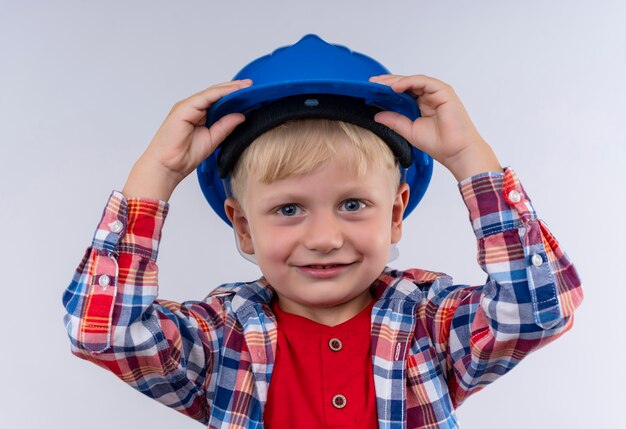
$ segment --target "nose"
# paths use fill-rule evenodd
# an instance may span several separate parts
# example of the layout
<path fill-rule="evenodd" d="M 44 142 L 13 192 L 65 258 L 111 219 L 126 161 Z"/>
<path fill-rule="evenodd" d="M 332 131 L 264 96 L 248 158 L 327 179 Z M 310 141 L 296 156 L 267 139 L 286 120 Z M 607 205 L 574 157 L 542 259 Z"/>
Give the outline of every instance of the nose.
<path fill-rule="evenodd" d="M 344 236 L 341 227 L 340 220 L 336 218 L 333 214 L 317 214 L 310 216 L 306 226 L 307 228 L 304 240 L 305 247 L 309 250 L 325 254 L 329 253 L 342 247 L 344 243 Z"/>

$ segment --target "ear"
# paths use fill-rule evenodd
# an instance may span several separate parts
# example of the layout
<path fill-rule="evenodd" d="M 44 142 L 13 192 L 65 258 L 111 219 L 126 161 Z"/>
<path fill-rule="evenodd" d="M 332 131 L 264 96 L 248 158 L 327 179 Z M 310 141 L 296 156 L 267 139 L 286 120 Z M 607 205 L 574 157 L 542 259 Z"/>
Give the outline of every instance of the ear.
<path fill-rule="evenodd" d="M 254 250 L 248 220 L 241 206 L 238 201 L 232 198 L 227 198 L 224 203 L 225 212 L 227 216 L 234 228 L 239 245 L 240 250 L 245 253 L 250 255 L 254 254 Z"/>
<path fill-rule="evenodd" d="M 391 230 L 391 243 L 394 244 L 400 241 L 402 234 L 402 227 L 403 215 L 409 199 L 410 189 L 407 183 L 401 183 L 397 190 L 392 209 Z"/>

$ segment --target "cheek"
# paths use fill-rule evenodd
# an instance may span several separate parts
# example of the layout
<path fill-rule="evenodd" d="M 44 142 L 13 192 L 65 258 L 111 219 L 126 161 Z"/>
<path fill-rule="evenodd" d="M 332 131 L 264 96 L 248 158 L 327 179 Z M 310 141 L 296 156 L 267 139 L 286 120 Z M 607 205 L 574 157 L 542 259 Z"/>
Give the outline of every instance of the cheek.
<path fill-rule="evenodd" d="M 391 240 L 389 234 L 384 234 L 380 233 L 375 237 L 371 237 L 370 242 L 368 249 L 370 254 L 377 258 L 387 260 L 389 251 L 391 244 Z"/>
<path fill-rule="evenodd" d="M 269 226 L 266 226 L 256 229 L 257 234 L 253 232 L 252 237 L 257 258 L 270 261 L 283 260 L 287 257 L 291 248 L 290 242 L 292 241 L 289 234 L 279 228 L 273 228 Z"/>
<path fill-rule="evenodd" d="M 356 246 L 360 248 L 362 252 L 375 254 L 382 252 L 387 252 L 391 242 L 391 232 L 390 227 L 386 224 L 382 224 L 376 223 L 360 229 L 353 234 L 353 239 Z"/>

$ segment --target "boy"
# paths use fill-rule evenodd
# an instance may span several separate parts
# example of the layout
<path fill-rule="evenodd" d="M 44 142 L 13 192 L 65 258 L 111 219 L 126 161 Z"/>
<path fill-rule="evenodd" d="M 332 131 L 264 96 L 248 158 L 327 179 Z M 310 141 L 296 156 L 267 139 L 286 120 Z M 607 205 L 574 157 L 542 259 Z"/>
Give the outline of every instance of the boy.
<path fill-rule="evenodd" d="M 572 313 L 583 297 L 576 271 L 536 214 L 512 169 L 502 169 L 491 148 L 482 140 L 451 87 L 425 76 L 377 75 L 355 83 L 337 78 L 299 81 L 280 76 L 270 84 L 259 70 L 269 63 L 282 65 L 272 75 L 283 73 L 282 55 L 294 64 L 291 54 L 328 65 L 346 60 L 340 71 L 365 60 L 310 35 L 295 45 L 251 64 L 255 80 L 236 80 L 214 86 L 176 104 L 133 169 L 121 193 L 112 193 L 93 241 L 65 295 L 66 323 L 75 354 L 109 369 L 133 387 L 212 428 L 322 428 L 457 428 L 454 409 L 473 393 L 514 367 L 523 356 L 557 338 L 572 326 Z M 232 224 L 241 253 L 257 261 L 264 277 L 255 282 L 222 285 L 202 301 L 179 304 L 157 299 L 156 256 L 168 199 L 178 183 L 197 167 L 203 190 L 215 209 Z M 455 286 L 447 275 L 420 270 L 398 271 L 385 267 L 394 246 L 401 238 L 403 217 L 418 201 L 430 175 L 424 151 L 451 171 L 457 179 L 479 242 L 479 263 L 490 276 L 484 287 Z M 212 192 L 209 159 L 218 167 L 230 193 L 221 197 Z M 424 117 L 407 114 L 406 93 Z M 359 93 L 376 103 L 351 104 Z M 372 104 L 383 106 L 378 113 L 368 110 Z M 412 178 L 405 172 L 412 167 L 418 172 Z M 320 116 L 309 109 L 329 110 Z M 302 68 L 309 74 L 313 62 Z"/>

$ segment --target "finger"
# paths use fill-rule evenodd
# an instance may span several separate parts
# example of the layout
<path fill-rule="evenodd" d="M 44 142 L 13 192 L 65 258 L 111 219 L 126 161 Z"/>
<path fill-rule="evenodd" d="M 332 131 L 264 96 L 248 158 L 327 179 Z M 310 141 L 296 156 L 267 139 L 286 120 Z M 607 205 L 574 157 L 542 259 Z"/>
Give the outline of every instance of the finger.
<path fill-rule="evenodd" d="M 238 113 L 232 113 L 221 118 L 208 128 L 203 127 L 207 134 L 207 138 L 205 141 L 208 151 L 205 156 L 207 156 L 213 152 L 239 124 L 245 121 L 245 115 Z"/>
<path fill-rule="evenodd" d="M 410 79 L 416 76 L 404 76 L 387 74 L 389 75 L 381 75 L 370 78 L 370 81 L 388 86 L 397 93 L 407 93 L 415 99 L 424 94 L 424 90 L 423 86 L 420 86 L 416 79 Z"/>
<path fill-rule="evenodd" d="M 375 121 L 384 125 L 391 129 L 400 135 L 413 144 L 412 139 L 412 131 L 414 122 L 402 115 L 395 112 L 386 111 L 377 113 L 374 117 Z"/>
<path fill-rule="evenodd" d="M 377 83 L 390 86 L 392 83 L 405 76 L 394 75 L 390 74 L 386 74 L 384 75 L 373 76 L 368 80 L 371 82 Z"/>
<path fill-rule="evenodd" d="M 369 80 L 372 81 L 378 81 L 386 79 L 390 77 L 396 76 L 397 75 L 389 74 L 380 74 L 382 75 L 377 75 L 371 76 Z"/>
<path fill-rule="evenodd" d="M 406 92 L 415 98 L 427 94 L 434 94 L 440 91 L 446 90 L 450 88 L 447 84 L 437 79 L 424 75 L 401 76 L 388 74 L 372 77 L 370 80 L 376 83 L 384 84 L 392 87 L 395 92 L 402 93 Z"/>
<path fill-rule="evenodd" d="M 224 96 L 241 89 L 248 87 L 253 84 L 251 80 L 247 79 L 248 80 L 240 80 L 228 82 L 212 86 L 187 98 L 184 102 L 190 107 L 199 110 L 207 110 L 211 105 Z"/>
<path fill-rule="evenodd" d="M 371 82 L 377 83 L 391 87 L 392 90 L 398 93 L 407 93 L 415 99 L 424 94 L 423 88 L 418 86 L 413 80 L 409 79 L 415 76 L 403 76 L 388 74 L 387 75 L 373 76 L 370 79 Z M 398 82 L 402 82 L 399 85 Z"/>
<path fill-rule="evenodd" d="M 415 96 L 430 95 L 450 89 L 449 85 L 437 79 L 422 75 L 414 75 L 412 76 L 408 76 L 402 77 L 391 84 L 393 90 L 397 92 L 406 92 Z"/>
<path fill-rule="evenodd" d="M 206 116 L 206 112 L 213 103 L 226 95 L 249 86 L 253 83 L 249 79 L 242 81 L 234 81 L 221 84 L 210 87 L 183 100 L 175 104 L 170 113 L 178 119 L 189 123 L 194 126 L 201 123 L 202 118 Z"/>

